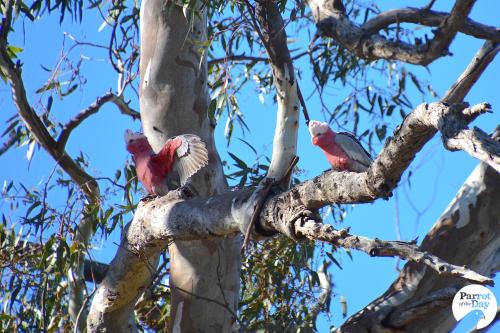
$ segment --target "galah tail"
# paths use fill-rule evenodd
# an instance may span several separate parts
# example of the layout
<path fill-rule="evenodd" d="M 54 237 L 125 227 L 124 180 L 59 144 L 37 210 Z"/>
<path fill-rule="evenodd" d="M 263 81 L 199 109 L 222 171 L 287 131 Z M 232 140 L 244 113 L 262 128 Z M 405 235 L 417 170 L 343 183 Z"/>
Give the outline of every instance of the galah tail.
<path fill-rule="evenodd" d="M 333 170 L 341 171 L 364 172 L 370 165 L 373 160 L 368 152 L 363 147 L 359 141 L 352 134 L 345 132 L 335 132 L 329 127 L 327 123 L 314 120 L 309 122 L 309 129 L 312 139 L 312 144 L 321 148 Z"/>
<path fill-rule="evenodd" d="M 181 186 L 185 184 L 187 180 L 204 166 L 208 164 L 208 153 L 204 143 L 198 136 L 191 134 L 187 134 L 181 135 L 168 139 L 161 150 L 155 154 L 145 135 L 126 130 L 125 135 L 125 141 L 127 150 L 132 154 L 135 162 L 137 177 L 149 194 L 158 195 L 165 195 L 168 191 L 167 178 L 173 170 L 178 173 Z"/>

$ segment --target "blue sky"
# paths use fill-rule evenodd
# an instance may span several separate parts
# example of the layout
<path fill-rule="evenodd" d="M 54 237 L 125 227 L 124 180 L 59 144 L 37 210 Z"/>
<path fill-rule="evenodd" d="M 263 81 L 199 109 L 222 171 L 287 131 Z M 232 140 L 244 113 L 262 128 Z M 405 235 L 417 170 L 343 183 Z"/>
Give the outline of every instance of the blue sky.
<path fill-rule="evenodd" d="M 357 205 L 349 212 L 344 223 L 355 234 L 386 239 L 396 239 L 395 218 L 397 205 L 402 240 L 410 240 L 419 235 L 420 241 L 449 203 L 478 162 L 463 152 L 452 153 L 444 150 L 439 138 L 434 138 L 417 157 L 410 167 L 412 171 L 411 186 L 405 180 L 388 202 L 380 200 L 373 204 Z M 31 103 L 36 104 L 41 96 L 34 93 L 47 79 L 47 73 L 39 66 L 54 67 L 60 51 L 64 32 L 84 40 L 106 40 L 109 30 L 97 31 L 103 21 L 93 14 L 86 14 L 83 25 L 73 24 L 68 19 L 60 26 L 56 15 L 42 18 L 42 23 L 18 25 L 12 36 L 12 44 L 25 48 L 20 56 L 24 63 L 23 74 Z M 113 105 L 105 105 L 98 114 L 90 118 L 74 132 L 68 144 L 68 152 L 75 157 L 82 149 L 89 155 L 91 175 L 110 175 L 125 162 L 128 156 L 123 144 L 123 133 L 126 128 L 139 129 L 141 125 L 121 115 Z M 339 256 L 344 268 L 331 267 L 336 297 L 332 300 L 330 322 L 336 325 L 341 324 L 339 296 L 344 295 L 347 299 L 350 316 L 382 293 L 397 276 L 394 259 L 369 257 L 362 253 L 353 252 L 353 262 L 346 254 Z M 116 89 L 116 77 L 104 55 L 87 48 L 74 50 L 74 55 L 88 57 L 82 64 L 88 80 L 83 89 L 61 102 L 56 100 L 53 107 L 53 115 L 64 122 L 110 89 Z M 236 127 L 234 137 L 247 140 L 263 155 L 271 156 L 276 110 L 270 96 L 261 104 L 251 84 L 238 98 L 250 131 L 244 134 Z M 407 65 L 430 83 L 439 94 L 443 94 L 465 68 L 483 41 L 459 34 L 450 49 L 454 56 L 437 59 L 427 70 Z M 27 147 L 12 150 L 0 157 L 1 182 L 11 180 L 33 186 L 48 178 L 56 163 L 39 149 L 29 166 L 26 159 Z M 495 108 L 500 105 L 500 92 L 497 75 L 500 71 L 500 60 L 497 58 L 479 80 L 466 99 L 472 104 L 487 101 Z M 306 170 L 303 179 L 311 178 L 329 167 L 319 150 L 311 145 L 309 135 L 305 127 L 299 129 L 299 168 Z M 484 2 L 475 5 L 471 18 L 486 24 L 497 25 L 500 3 Z M 96 238 L 93 254 L 97 260 L 108 262 L 115 254 L 118 234 L 104 242 Z M 0 83 L 0 119 L 2 123 L 16 112 L 12 103 L 9 87 Z M 255 158 L 253 152 L 238 140 L 233 139 L 227 150 L 237 153 L 250 165 Z M 473 124 L 489 132 L 500 122 L 500 118 L 496 112 L 481 117 Z M 232 161 L 226 151 L 227 144 L 224 138 L 224 124 L 220 123 L 216 130 L 216 141 L 223 160 Z M 306 101 L 311 118 L 323 120 L 317 95 Z M 307 97 L 313 89 L 304 61 L 301 88 Z M 414 106 L 423 101 L 419 93 L 410 86 L 409 94 Z M 395 7 L 399 2 L 386 0 L 377 2 L 383 10 Z M 339 89 L 337 93 L 327 97 L 333 104 L 343 97 L 346 92 Z M 437 1 L 437 10 L 449 10 L 450 2 Z M 0 212 L 10 214 L 6 202 L 0 202 Z M 462 323 L 455 331 L 465 331 L 471 323 Z M 307 36 L 299 36 L 296 43 L 308 43 Z M 329 326 L 324 317 L 319 328 L 323 331 Z M 411 1 L 412 6 L 424 5 L 428 1 Z M 131 105 L 138 110 L 138 99 L 132 99 Z M 500 287 L 494 287 L 495 294 L 500 298 Z M 364 120 L 360 126 L 370 126 L 369 120 Z M 425 101 L 432 102 L 432 96 L 426 96 Z M 295 67 L 301 67 L 301 62 L 297 62 Z M 380 143 L 374 149 L 381 149 Z M 15 221 L 15 213 L 10 216 Z"/>

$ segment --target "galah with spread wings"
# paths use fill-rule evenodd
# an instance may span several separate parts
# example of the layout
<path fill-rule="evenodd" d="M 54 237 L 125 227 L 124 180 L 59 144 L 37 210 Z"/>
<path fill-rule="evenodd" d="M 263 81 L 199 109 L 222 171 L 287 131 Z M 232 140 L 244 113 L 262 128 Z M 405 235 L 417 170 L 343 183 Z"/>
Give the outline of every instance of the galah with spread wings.
<path fill-rule="evenodd" d="M 335 132 L 329 127 L 327 123 L 314 120 L 309 122 L 309 129 L 312 139 L 312 144 L 320 147 L 327 158 L 329 163 L 334 170 L 341 171 L 364 172 L 370 165 L 373 160 L 368 152 L 363 147 L 359 141 L 351 134 L 346 132 Z"/>
<path fill-rule="evenodd" d="M 155 154 L 145 135 L 126 130 L 125 135 L 125 141 L 127 150 L 132 154 L 135 162 L 137 177 L 149 194 L 158 195 L 164 195 L 168 192 L 167 177 L 173 170 L 177 172 L 179 176 L 181 186 L 185 184 L 187 180 L 204 166 L 208 164 L 208 153 L 204 143 L 198 136 L 191 134 L 187 134 L 181 135 L 168 139 L 161 150 Z"/>

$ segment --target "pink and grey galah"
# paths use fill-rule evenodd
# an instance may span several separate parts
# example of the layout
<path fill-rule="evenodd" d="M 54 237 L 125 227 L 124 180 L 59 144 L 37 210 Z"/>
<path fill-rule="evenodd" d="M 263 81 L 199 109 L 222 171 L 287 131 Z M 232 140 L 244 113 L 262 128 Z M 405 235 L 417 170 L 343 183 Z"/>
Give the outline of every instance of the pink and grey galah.
<path fill-rule="evenodd" d="M 365 172 L 373 161 L 368 152 L 363 147 L 359 141 L 352 134 L 345 132 L 335 132 L 329 127 L 327 123 L 314 120 L 309 122 L 309 129 L 312 139 L 312 144 L 321 148 L 332 168 L 337 171 Z"/>
<path fill-rule="evenodd" d="M 126 129 L 125 136 L 126 149 L 132 154 L 135 162 L 137 177 L 149 194 L 156 195 L 164 195 L 168 192 L 167 179 L 173 171 L 177 172 L 182 187 L 187 180 L 203 167 L 208 164 L 208 153 L 204 143 L 198 136 L 191 134 L 185 134 L 170 138 L 165 143 L 162 149 L 156 155 L 154 152 L 145 135 L 141 133 L 135 133 Z"/>

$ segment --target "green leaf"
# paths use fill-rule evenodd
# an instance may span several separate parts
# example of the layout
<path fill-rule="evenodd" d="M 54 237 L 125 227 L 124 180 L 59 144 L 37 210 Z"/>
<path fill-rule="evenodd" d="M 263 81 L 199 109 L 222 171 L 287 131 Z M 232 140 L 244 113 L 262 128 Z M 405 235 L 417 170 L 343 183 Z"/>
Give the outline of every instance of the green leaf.
<path fill-rule="evenodd" d="M 38 94 L 49 90 L 51 90 L 59 86 L 59 82 L 58 81 L 54 81 L 52 80 L 47 83 L 40 88 L 34 92 Z"/>
<path fill-rule="evenodd" d="M 23 50 L 23 48 L 12 45 L 8 45 L 7 48 L 7 53 L 10 59 L 16 59 L 18 54 L 22 52 Z"/>
<path fill-rule="evenodd" d="M 342 267 L 336 258 L 334 258 L 333 254 L 329 252 L 326 252 L 327 257 L 337 266 L 342 270 L 344 269 Z"/>
<path fill-rule="evenodd" d="M 228 153 L 231 157 L 236 163 L 235 166 L 237 166 L 242 169 L 248 169 L 248 168 L 247 164 L 235 155 L 233 153 L 229 152 Z"/>

